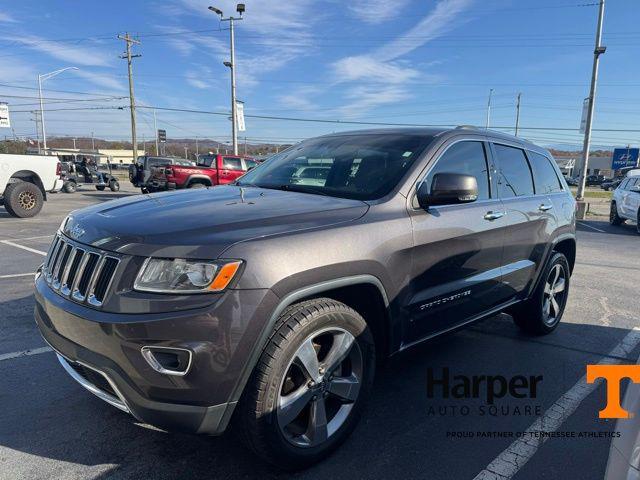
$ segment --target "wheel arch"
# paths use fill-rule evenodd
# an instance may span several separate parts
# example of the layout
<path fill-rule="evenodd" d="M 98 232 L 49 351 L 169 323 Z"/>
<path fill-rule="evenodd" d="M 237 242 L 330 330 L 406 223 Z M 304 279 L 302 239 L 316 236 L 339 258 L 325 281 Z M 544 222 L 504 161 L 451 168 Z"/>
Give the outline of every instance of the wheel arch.
<path fill-rule="evenodd" d="M 552 250 L 564 254 L 569 264 L 570 272 L 572 274 L 575 265 L 576 255 L 576 250 L 577 246 L 575 237 L 571 236 L 561 237 L 554 243 Z"/>
<path fill-rule="evenodd" d="M 9 180 L 9 183 L 15 183 L 11 180 L 25 181 L 31 183 L 35 185 L 39 188 L 43 195 L 44 200 L 47 200 L 46 196 L 46 192 L 40 176 L 36 173 L 30 170 L 21 170 L 13 173 Z"/>
<path fill-rule="evenodd" d="M 282 312 L 291 305 L 298 302 L 318 297 L 326 297 L 341 301 L 362 314 L 354 305 L 363 308 L 364 303 L 377 304 L 370 298 L 358 305 L 353 299 L 360 289 L 367 289 L 369 293 L 376 293 L 376 303 L 383 306 L 383 314 L 376 318 L 372 323 L 363 315 L 372 330 L 377 348 L 379 343 L 388 337 L 390 324 L 389 307 L 389 300 L 385 289 L 381 281 L 373 275 L 363 274 L 330 280 L 300 288 L 291 292 L 283 297 L 269 317 L 231 394 L 220 427 L 221 431 L 225 429 L 256 365 Z M 389 348 L 387 343 L 380 346 L 384 349 Z"/>
<path fill-rule="evenodd" d="M 192 184 L 197 183 L 201 183 L 208 186 L 212 186 L 213 184 L 210 178 L 206 176 L 202 175 L 192 175 L 188 177 L 186 182 L 185 182 L 184 186 L 187 187 Z"/>

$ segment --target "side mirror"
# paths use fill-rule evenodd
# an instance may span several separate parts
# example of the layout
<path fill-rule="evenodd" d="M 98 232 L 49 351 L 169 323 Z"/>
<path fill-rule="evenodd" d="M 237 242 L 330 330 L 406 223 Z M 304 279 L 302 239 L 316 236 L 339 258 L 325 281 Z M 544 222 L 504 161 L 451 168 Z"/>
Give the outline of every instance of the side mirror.
<path fill-rule="evenodd" d="M 429 206 L 453 204 L 467 203 L 476 201 L 478 197 L 478 189 L 476 177 L 469 175 L 453 173 L 438 173 L 434 175 L 429 191 L 429 187 L 424 181 L 419 187 L 417 193 L 417 198 L 419 205 L 423 208 L 428 208 Z"/>

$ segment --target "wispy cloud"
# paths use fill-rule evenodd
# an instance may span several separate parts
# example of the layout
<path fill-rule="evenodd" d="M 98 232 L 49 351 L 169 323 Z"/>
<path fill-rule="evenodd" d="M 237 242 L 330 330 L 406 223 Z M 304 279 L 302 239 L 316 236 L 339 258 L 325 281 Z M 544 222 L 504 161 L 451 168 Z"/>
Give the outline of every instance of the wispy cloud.
<path fill-rule="evenodd" d="M 125 85 L 123 81 L 113 75 L 106 73 L 88 71 L 80 69 L 81 70 L 74 70 L 73 74 L 88 81 L 102 89 L 112 90 L 112 91 L 121 93 L 121 92 L 125 91 Z"/>
<path fill-rule="evenodd" d="M 90 47 L 84 47 L 67 43 L 48 40 L 34 35 L 23 35 L 18 37 L 14 36 L 2 35 L 2 40 L 17 41 L 25 47 L 35 51 L 41 52 L 54 58 L 68 62 L 72 65 L 97 66 L 109 66 L 112 62 L 112 56 L 108 55 L 98 48 Z"/>
<path fill-rule="evenodd" d="M 410 96 L 409 87 L 412 81 L 419 77 L 423 80 L 433 77 L 402 61 L 403 57 L 432 40 L 460 25 L 461 21 L 460 15 L 471 6 L 474 0 L 440 0 L 432 11 L 424 17 L 412 28 L 391 41 L 366 54 L 346 57 L 334 62 L 332 66 L 335 78 L 340 82 L 359 82 L 356 86 L 348 88 L 345 95 L 347 103 L 341 110 L 345 112 L 360 112 L 383 105 L 405 100 Z"/>
<path fill-rule="evenodd" d="M 410 3 L 410 0 L 397 0 L 390 2 L 387 0 L 351 0 L 348 7 L 353 16 L 365 23 L 375 25 L 383 23 L 399 16 L 405 7 Z"/>
<path fill-rule="evenodd" d="M 18 23 L 18 20 L 17 20 L 9 14 L 4 12 L 0 12 L 0 23 Z"/>

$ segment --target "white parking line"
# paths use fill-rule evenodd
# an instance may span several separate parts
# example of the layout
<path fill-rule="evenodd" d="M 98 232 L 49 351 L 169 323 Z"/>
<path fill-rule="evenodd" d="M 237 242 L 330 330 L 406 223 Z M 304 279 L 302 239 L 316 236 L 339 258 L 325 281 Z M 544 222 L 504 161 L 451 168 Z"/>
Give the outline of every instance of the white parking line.
<path fill-rule="evenodd" d="M 0 355 L 0 361 L 29 356 L 36 355 L 53 351 L 51 347 L 45 346 L 46 347 L 34 348 L 36 349 L 27 350 L 16 352 L 9 353 Z"/>
<path fill-rule="evenodd" d="M 527 429 L 522 437 L 515 441 L 472 480 L 509 480 L 528 462 L 547 439 L 546 436 L 535 437 L 537 432 L 555 432 L 569 416 L 573 414 L 585 398 L 597 388 L 604 380 L 599 378 L 592 384 L 587 384 L 585 375 L 569 390 L 565 393 L 540 417 Z M 640 327 L 634 327 L 608 355 L 600 360 L 599 364 L 616 364 L 621 363 L 620 357 L 627 358 L 640 343 Z M 594 410 L 593 415 L 598 415 Z"/>
<path fill-rule="evenodd" d="M 6 240 L 0 240 L 0 243 L 8 245 L 38 254 L 43 256 L 47 256 L 47 252 L 35 249 L 25 246 Z"/>
<path fill-rule="evenodd" d="M 607 233 L 606 231 L 595 227 L 588 224 L 584 222 L 577 222 L 578 224 L 592 229 L 601 233 Z"/>
<path fill-rule="evenodd" d="M 29 272 L 31 273 L 12 274 L 4 275 L 0 275 L 0 279 L 6 279 L 22 277 L 34 276 L 36 274 L 33 272 Z"/>

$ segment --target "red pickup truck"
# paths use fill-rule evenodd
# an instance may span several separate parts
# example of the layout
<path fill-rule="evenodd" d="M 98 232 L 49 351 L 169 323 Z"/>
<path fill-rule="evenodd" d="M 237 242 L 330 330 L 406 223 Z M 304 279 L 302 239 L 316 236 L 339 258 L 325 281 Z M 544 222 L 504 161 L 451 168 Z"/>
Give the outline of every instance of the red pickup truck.
<path fill-rule="evenodd" d="M 151 175 L 151 183 L 154 191 L 188 188 L 199 188 L 230 183 L 258 164 L 254 159 L 230 155 L 210 154 L 199 156 L 196 166 L 172 165 L 153 167 Z"/>

